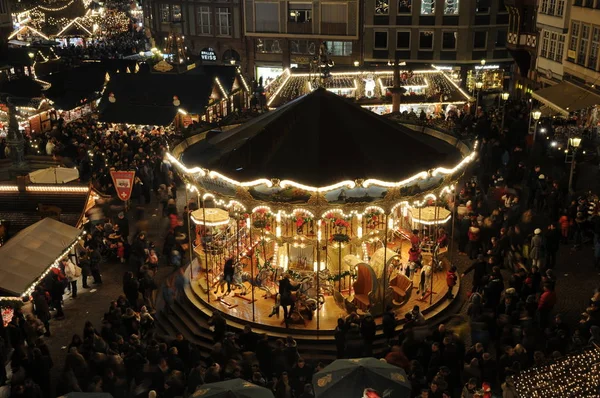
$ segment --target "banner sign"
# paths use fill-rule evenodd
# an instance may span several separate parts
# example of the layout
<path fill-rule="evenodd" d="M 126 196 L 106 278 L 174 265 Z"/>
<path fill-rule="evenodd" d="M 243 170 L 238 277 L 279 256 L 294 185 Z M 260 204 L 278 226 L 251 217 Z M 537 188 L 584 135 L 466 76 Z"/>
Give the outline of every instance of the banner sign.
<path fill-rule="evenodd" d="M 118 197 L 123 201 L 127 201 L 130 197 L 132 192 L 134 181 L 135 171 L 112 171 L 110 172 Z"/>

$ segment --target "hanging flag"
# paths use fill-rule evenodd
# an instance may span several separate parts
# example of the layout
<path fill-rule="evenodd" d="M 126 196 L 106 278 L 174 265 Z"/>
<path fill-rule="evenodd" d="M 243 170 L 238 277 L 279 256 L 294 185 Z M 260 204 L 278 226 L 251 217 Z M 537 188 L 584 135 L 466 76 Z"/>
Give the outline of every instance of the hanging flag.
<path fill-rule="evenodd" d="M 111 175 L 118 197 L 123 201 L 127 201 L 130 197 L 132 192 L 134 181 L 135 175 L 135 171 L 110 171 Z"/>

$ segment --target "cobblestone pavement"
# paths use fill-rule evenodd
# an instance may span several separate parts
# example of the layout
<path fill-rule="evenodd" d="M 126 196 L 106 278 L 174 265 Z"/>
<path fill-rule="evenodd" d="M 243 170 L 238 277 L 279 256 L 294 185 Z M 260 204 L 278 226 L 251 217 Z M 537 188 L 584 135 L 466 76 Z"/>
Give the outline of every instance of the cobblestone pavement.
<path fill-rule="evenodd" d="M 72 300 L 69 294 L 64 296 L 64 305 L 65 319 L 60 321 L 52 320 L 51 325 L 52 336 L 46 339 L 54 364 L 52 371 L 52 379 L 55 384 L 58 380 L 67 354 L 66 347 L 75 333 L 81 335 L 86 321 L 91 321 L 97 329 L 100 329 L 103 316 L 108 309 L 110 302 L 122 294 L 122 278 L 125 271 L 136 271 L 127 264 L 115 263 L 102 263 L 101 270 L 103 285 L 90 285 L 91 289 L 82 289 L 80 280 L 78 283 L 78 297 Z M 168 219 L 162 218 L 158 206 L 153 199 L 152 203 L 145 206 L 148 223 L 147 231 L 149 241 L 153 242 L 161 249 L 168 224 Z M 174 269 L 170 267 L 160 266 L 155 279 L 159 287 Z M 135 230 L 133 216 L 133 210 L 128 213 L 132 234 Z M 185 197 L 178 195 L 178 209 L 183 209 Z"/>

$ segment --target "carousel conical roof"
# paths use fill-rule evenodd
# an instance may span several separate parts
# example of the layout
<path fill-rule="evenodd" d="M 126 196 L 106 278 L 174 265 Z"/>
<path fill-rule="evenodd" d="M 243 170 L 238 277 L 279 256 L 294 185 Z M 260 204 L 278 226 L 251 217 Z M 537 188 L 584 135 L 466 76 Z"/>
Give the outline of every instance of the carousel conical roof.
<path fill-rule="evenodd" d="M 446 142 L 401 126 L 324 89 L 318 89 L 229 131 L 219 133 L 186 149 L 182 159 L 187 166 L 201 166 L 218 172 L 238 181 L 247 181 L 262 178 L 286 179 L 312 186 L 324 186 L 346 180 L 373 178 L 388 181 L 399 181 L 423 171 L 441 167 L 453 167 L 462 159 L 459 150 Z"/>

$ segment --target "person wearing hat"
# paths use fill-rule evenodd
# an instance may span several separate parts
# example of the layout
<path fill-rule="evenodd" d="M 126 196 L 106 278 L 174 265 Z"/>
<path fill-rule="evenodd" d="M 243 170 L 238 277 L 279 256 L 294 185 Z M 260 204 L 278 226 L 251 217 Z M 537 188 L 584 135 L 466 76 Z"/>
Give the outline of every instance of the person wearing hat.
<path fill-rule="evenodd" d="M 530 247 L 530 253 L 529 253 L 532 265 L 541 268 L 546 257 L 546 253 L 545 242 L 540 228 L 536 228 L 534 231 L 534 235 L 531 240 Z"/>
<path fill-rule="evenodd" d="M 547 205 L 547 198 L 550 191 L 546 178 L 544 174 L 540 174 L 538 178 L 537 184 L 537 188 L 535 191 L 535 209 L 539 212 L 545 209 Z"/>

